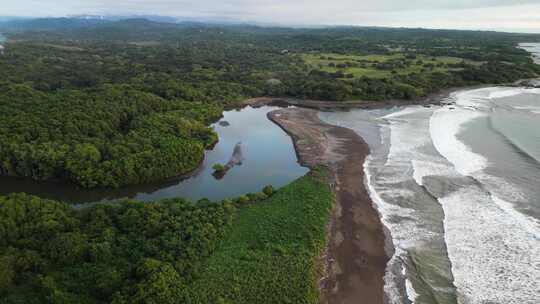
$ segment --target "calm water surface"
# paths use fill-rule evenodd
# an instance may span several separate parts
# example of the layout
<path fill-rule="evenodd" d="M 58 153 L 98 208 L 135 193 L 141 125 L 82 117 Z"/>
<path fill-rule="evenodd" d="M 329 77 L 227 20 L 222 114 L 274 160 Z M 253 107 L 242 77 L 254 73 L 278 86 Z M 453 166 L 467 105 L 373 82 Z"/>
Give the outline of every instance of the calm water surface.
<path fill-rule="evenodd" d="M 216 200 L 235 197 L 250 192 L 257 192 L 267 185 L 280 187 L 307 173 L 309 169 L 302 167 L 298 164 L 292 141 L 288 135 L 280 128 L 267 119 L 266 114 L 278 108 L 266 106 L 259 108 L 247 107 L 241 110 L 225 111 L 220 122 L 228 122 L 229 126 L 223 126 L 218 122 L 212 126 L 219 135 L 220 140 L 213 150 L 206 152 L 206 156 L 202 165 L 192 177 L 184 180 L 175 180 L 147 185 L 130 186 L 119 189 L 85 190 L 66 184 L 38 182 L 5 177 L 0 177 L 0 195 L 16 192 L 24 192 L 42 197 L 56 199 L 74 203 L 80 203 L 129 198 L 144 201 L 149 201 L 167 198 L 182 197 L 194 200 L 205 198 Z M 243 159 L 242 164 L 232 168 L 222 179 L 218 180 L 212 176 L 212 166 L 216 163 L 224 164 L 229 161 L 235 146 L 240 143 Z"/>

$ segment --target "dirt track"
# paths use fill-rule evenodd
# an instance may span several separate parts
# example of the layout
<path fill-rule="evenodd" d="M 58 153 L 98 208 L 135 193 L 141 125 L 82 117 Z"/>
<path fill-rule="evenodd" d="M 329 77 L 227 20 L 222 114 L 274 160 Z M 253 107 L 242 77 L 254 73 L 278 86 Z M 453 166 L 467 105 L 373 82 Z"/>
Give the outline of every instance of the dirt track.
<path fill-rule="evenodd" d="M 295 108 L 289 108 L 271 112 L 267 116 L 282 128 L 293 138 L 299 161 L 309 167 L 324 165 L 331 169 L 333 177 L 332 183 L 335 190 L 336 204 L 330 223 L 328 248 L 325 256 L 326 272 L 325 276 L 321 281 L 321 303 L 381 304 L 384 302 L 383 281 L 387 259 L 383 229 L 378 215 L 363 184 L 363 163 L 370 150 L 367 145 L 354 131 L 345 128 L 328 125 L 320 120 L 315 110 Z"/>

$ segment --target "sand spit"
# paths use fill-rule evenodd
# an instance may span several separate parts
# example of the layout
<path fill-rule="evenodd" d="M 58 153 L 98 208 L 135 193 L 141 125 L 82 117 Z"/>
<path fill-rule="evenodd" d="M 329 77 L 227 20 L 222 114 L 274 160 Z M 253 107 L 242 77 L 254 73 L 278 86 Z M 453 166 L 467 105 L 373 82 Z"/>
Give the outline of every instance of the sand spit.
<path fill-rule="evenodd" d="M 324 165 L 330 169 L 333 177 L 331 182 L 336 194 L 336 205 L 329 226 L 329 238 L 328 247 L 324 255 L 325 273 L 321 281 L 321 303 L 340 303 L 371 304 L 384 303 L 383 279 L 388 258 L 385 251 L 385 238 L 382 224 L 363 183 L 364 175 L 363 164 L 369 152 L 367 144 L 352 130 L 327 124 L 320 120 L 315 110 L 295 108 L 289 108 L 270 112 L 267 117 L 283 128 L 293 139 L 300 163 L 309 167 Z"/>

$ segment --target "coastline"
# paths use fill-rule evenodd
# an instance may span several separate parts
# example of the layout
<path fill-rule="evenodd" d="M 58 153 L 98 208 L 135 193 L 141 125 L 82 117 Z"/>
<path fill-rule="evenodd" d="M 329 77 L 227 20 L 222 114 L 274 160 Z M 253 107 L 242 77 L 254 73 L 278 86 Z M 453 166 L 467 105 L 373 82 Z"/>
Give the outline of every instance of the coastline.
<path fill-rule="evenodd" d="M 537 87 L 540 82 L 540 78 L 530 78 L 526 79 L 520 79 L 514 82 L 509 83 L 491 84 L 483 84 L 446 88 L 422 97 L 410 99 L 394 99 L 374 101 L 366 100 L 333 101 L 323 100 L 314 100 L 285 97 L 270 97 L 266 96 L 250 98 L 241 102 L 240 107 L 248 106 L 257 107 L 268 105 L 273 105 L 285 107 L 289 106 L 293 106 L 324 111 L 358 109 L 375 109 L 386 108 L 396 106 L 421 105 L 423 106 L 438 105 L 446 98 L 448 98 L 452 93 L 460 91 L 478 89 L 496 86 L 514 86 Z"/>
<path fill-rule="evenodd" d="M 320 303 L 352 303 L 381 304 L 385 302 L 384 287 L 384 275 L 388 258 L 385 248 L 385 233 L 378 214 L 363 183 L 364 174 L 363 164 L 370 151 L 363 139 L 350 129 L 329 125 L 319 119 L 316 111 L 311 109 L 289 108 L 269 112 L 268 117 L 292 137 L 299 162 L 303 165 L 311 168 L 321 165 L 328 167 L 332 175 L 331 182 L 336 200 L 328 228 L 328 245 L 321 257 L 324 268 L 323 276 L 320 281 Z"/>

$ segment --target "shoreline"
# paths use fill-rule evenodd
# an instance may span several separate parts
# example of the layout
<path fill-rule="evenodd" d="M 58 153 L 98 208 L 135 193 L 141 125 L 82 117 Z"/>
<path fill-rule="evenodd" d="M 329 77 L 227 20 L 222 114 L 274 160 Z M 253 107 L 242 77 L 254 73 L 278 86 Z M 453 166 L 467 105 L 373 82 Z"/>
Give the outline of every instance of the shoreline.
<path fill-rule="evenodd" d="M 437 105 L 441 104 L 441 101 L 447 98 L 453 93 L 465 90 L 471 90 L 499 86 L 525 87 L 529 87 L 533 88 L 538 86 L 537 82 L 540 82 L 540 78 L 530 78 L 526 79 L 520 79 L 514 82 L 497 84 L 483 84 L 446 88 L 422 97 L 418 97 L 410 100 L 404 99 L 394 99 L 374 101 L 364 100 L 333 101 L 323 100 L 315 100 L 286 97 L 270 97 L 266 96 L 250 98 L 240 103 L 240 108 L 246 106 L 259 107 L 267 105 L 272 105 L 285 107 L 289 106 L 293 106 L 324 111 L 340 110 L 359 109 L 373 109 L 386 108 L 396 106 L 420 105 L 424 106 Z"/>
<path fill-rule="evenodd" d="M 320 120 L 316 110 L 297 108 L 274 110 L 268 114 L 268 118 L 279 126 L 292 138 L 298 159 L 301 164 L 311 168 L 321 165 L 328 167 L 331 173 L 331 184 L 336 200 L 328 228 L 328 243 L 325 251 L 320 254 L 324 268 L 323 277 L 319 280 L 320 294 L 320 303 L 351 303 L 381 304 L 385 302 L 384 287 L 384 276 L 388 259 L 385 232 L 378 213 L 363 182 L 364 178 L 363 164 L 370 151 L 363 139 L 350 129 L 329 125 Z"/>

